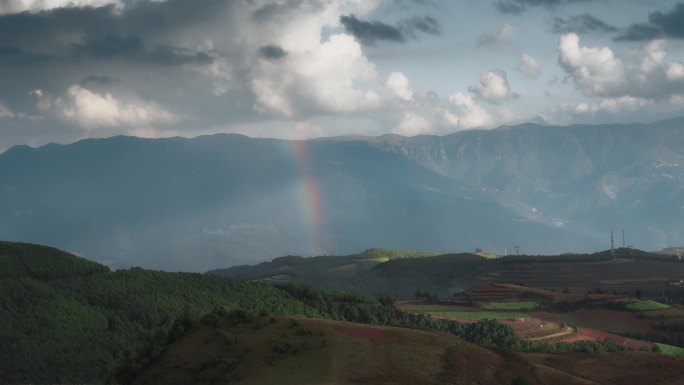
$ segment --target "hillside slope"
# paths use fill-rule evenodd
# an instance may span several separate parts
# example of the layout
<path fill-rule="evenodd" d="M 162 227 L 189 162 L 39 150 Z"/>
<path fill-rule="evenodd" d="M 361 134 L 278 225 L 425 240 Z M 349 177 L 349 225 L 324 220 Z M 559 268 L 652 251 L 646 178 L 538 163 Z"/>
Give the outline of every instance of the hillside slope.
<path fill-rule="evenodd" d="M 0 242 L 0 271 L 13 273 L 0 276 L 0 342 L 0 383 L 104 383 L 128 360 L 137 358 L 142 349 L 156 341 L 162 342 L 173 329 L 183 328 L 180 322 L 184 317 L 198 317 L 218 307 L 260 309 L 277 314 L 295 314 L 320 315 L 319 311 L 267 284 L 237 282 L 215 276 L 186 273 L 165 273 L 137 268 L 110 272 L 106 267 L 49 247 Z M 19 267 L 29 267 L 25 270 L 18 269 L 16 261 L 22 261 Z"/>
<path fill-rule="evenodd" d="M 671 282 L 676 282 L 684 277 L 684 264 L 677 256 L 650 253 L 635 249 L 616 249 L 617 260 L 612 260 L 609 250 L 591 254 L 573 254 L 538 256 L 511 256 L 494 259 L 487 259 L 474 254 L 450 254 L 399 258 L 390 249 L 379 257 L 370 257 L 367 252 L 345 256 L 326 256 L 306 258 L 292 256 L 277 258 L 270 262 L 213 270 L 208 273 L 239 279 L 283 283 L 289 282 L 310 284 L 327 288 L 362 291 L 376 295 L 387 293 L 403 299 L 412 298 L 417 290 L 426 291 L 445 297 L 476 286 L 492 283 L 516 283 L 538 288 L 574 289 L 584 292 L 601 288 L 608 292 L 615 290 L 628 293 L 638 288 L 645 292 L 654 293 L 669 288 Z"/>
<path fill-rule="evenodd" d="M 0 278 L 17 278 L 28 277 L 38 279 L 45 279 L 62 278 L 74 276 L 87 275 L 109 272 L 107 267 L 78 256 L 50 247 L 30 244 L 0 241 L 0 265 L 2 269 L 0 273 Z"/>
<path fill-rule="evenodd" d="M 653 250 L 682 243 L 683 225 L 679 219 L 684 210 L 684 118 L 645 124 L 552 127 L 528 124 L 491 130 L 470 130 L 443 136 L 419 136 L 410 138 L 390 135 L 366 139 L 372 144 L 387 151 L 398 153 L 481 194 L 485 194 L 529 220 L 584 233 L 597 239 L 606 239 L 609 228 L 627 229 L 627 244 Z"/>
<path fill-rule="evenodd" d="M 199 384 L 226 383 L 263 385 L 289 383 L 305 384 L 481 384 L 510 384 L 521 375 L 529 384 L 588 385 L 640 385 L 647 383 L 674 385 L 680 383 L 684 370 L 681 360 L 657 354 L 632 352 L 593 354 L 566 354 L 560 355 L 499 353 L 468 343 L 450 334 L 379 326 L 361 325 L 335 321 L 300 318 L 274 318 L 264 317 L 248 320 L 216 319 L 192 330 L 189 334 L 170 346 L 157 362 L 137 376 L 132 384 Z"/>
<path fill-rule="evenodd" d="M 510 383 L 516 375 L 522 373 L 529 376 L 532 370 L 530 365 L 515 359 L 508 360 L 488 350 L 464 342 L 453 335 L 395 328 L 362 325 L 333 321 L 292 318 L 269 319 L 264 318 L 238 325 L 225 321 L 197 329 L 170 347 L 158 362 L 140 376 L 134 384 L 230 383 L 263 385 L 288 383 L 307 384 L 422 384 L 475 383 L 484 385 Z"/>

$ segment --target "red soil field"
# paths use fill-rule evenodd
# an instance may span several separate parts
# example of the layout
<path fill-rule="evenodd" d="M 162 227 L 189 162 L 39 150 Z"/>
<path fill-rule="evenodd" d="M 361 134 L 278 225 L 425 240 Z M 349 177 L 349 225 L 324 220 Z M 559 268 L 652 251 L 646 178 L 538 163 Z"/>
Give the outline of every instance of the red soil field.
<path fill-rule="evenodd" d="M 678 280 L 684 275 L 684 263 L 667 261 L 636 259 L 617 259 L 619 260 L 578 262 L 562 261 L 505 263 L 490 266 L 461 284 L 465 287 L 477 287 L 484 284 L 522 282 L 526 287 L 568 289 L 578 292 L 585 292 L 599 288 L 605 290 L 632 290 L 636 288 L 668 288 L 671 281 Z"/>
<path fill-rule="evenodd" d="M 487 284 L 481 285 L 470 289 L 471 292 L 476 293 L 497 292 L 495 293 L 506 292 L 518 292 L 517 288 L 511 288 L 504 285 L 498 285 Z"/>
<path fill-rule="evenodd" d="M 563 322 L 582 327 L 604 330 L 615 333 L 638 332 L 648 332 L 652 331 L 651 322 L 647 320 L 637 318 L 632 312 L 603 309 L 582 309 L 577 311 L 568 313 L 552 313 L 539 311 L 531 313 L 533 317 L 555 322 Z"/>
<path fill-rule="evenodd" d="M 650 350 L 654 344 L 654 343 L 646 341 L 628 338 L 604 331 L 590 328 L 578 327 L 577 330 L 577 334 L 562 339 L 559 341 L 571 343 L 584 340 L 589 341 L 603 340 L 607 338 L 612 340 L 619 344 L 629 348 L 637 350 L 642 347 L 646 347 Z"/>

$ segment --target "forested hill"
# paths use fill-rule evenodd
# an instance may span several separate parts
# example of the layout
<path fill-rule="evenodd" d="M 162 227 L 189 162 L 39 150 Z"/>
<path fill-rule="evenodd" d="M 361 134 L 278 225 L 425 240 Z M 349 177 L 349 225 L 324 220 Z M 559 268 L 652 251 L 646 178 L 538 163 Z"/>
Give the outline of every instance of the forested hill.
<path fill-rule="evenodd" d="M 81 257 L 50 247 L 24 243 L 4 242 L 0 240 L 0 265 L 2 269 L 0 273 L 0 278 L 18 278 L 25 277 L 45 279 L 97 274 L 109 272 L 109 268 Z"/>
<path fill-rule="evenodd" d="M 247 314 L 251 316 L 290 315 L 448 331 L 474 341 L 481 335 L 480 326 L 462 326 L 454 322 L 434 321 L 429 315 L 414 315 L 395 309 L 389 296 L 380 301 L 368 295 L 322 289 L 292 284 L 277 286 L 267 283 L 239 281 L 217 276 L 192 273 L 172 273 L 134 268 L 111 272 L 104 266 L 52 248 L 28 244 L 0 243 L 0 271 L 7 272 L 0 277 L 0 383 L 130 383 L 162 354 L 170 344 L 192 329 L 202 320 L 210 319 L 216 315 Z M 509 345 L 518 343 L 510 328 L 495 324 L 485 325 L 487 333 L 503 336 L 496 343 Z"/>
<path fill-rule="evenodd" d="M 275 314 L 297 314 L 320 317 L 320 311 L 267 284 L 241 282 L 215 276 L 187 273 L 168 273 L 135 268 L 110 272 L 107 267 L 52 248 L 34 245 L 2 242 L 0 246 L 0 343 L 0 383 L 100 383 L 109 381 L 128 361 L 144 366 L 151 346 L 163 346 L 170 332 L 184 329 L 182 320 L 195 319 L 218 308 L 227 309 L 243 308 Z"/>

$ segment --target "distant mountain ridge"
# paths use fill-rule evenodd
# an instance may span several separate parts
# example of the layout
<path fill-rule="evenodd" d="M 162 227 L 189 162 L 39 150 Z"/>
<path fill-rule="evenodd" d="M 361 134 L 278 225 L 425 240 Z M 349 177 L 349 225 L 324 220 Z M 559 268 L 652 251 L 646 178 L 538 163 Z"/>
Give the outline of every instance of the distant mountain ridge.
<path fill-rule="evenodd" d="M 495 129 L 465 131 L 443 136 L 398 136 L 325 138 L 302 141 L 251 138 L 230 133 L 193 138 L 145 139 L 129 137 L 84 140 L 69 145 L 17 146 L 0 155 L 0 238 L 51 244 L 87 256 L 103 256 L 113 268 L 134 265 L 163 269 L 198 271 L 265 260 L 284 255 L 348 254 L 376 246 L 445 252 L 473 250 L 477 247 L 501 254 L 519 244 L 525 253 L 555 253 L 604 249 L 609 245 L 609 229 L 616 229 L 616 244 L 622 242 L 620 230 L 625 228 L 627 245 L 653 250 L 684 243 L 684 118 L 647 124 L 551 127 L 529 124 Z"/>

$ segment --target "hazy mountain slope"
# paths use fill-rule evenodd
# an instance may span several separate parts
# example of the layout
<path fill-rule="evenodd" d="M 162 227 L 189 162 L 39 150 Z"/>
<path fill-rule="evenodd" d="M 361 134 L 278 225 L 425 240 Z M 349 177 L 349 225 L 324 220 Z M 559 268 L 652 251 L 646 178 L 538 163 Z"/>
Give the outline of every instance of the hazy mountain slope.
<path fill-rule="evenodd" d="M 469 186 L 476 194 L 487 194 L 501 204 L 532 220 L 589 234 L 595 233 L 605 240 L 608 228 L 627 229 L 630 242 L 643 248 L 653 249 L 683 242 L 684 223 L 681 219 L 684 214 L 684 118 L 648 124 L 550 127 L 529 124 L 486 131 L 465 131 L 441 137 L 433 136 L 404 137 L 388 136 L 366 139 L 371 143 L 386 150 L 402 154 L 439 173 Z"/>
<path fill-rule="evenodd" d="M 643 249 L 660 249 L 684 242 L 684 119 L 647 124 L 555 127 L 525 125 L 486 131 L 465 131 L 441 137 L 429 136 L 406 138 L 392 134 L 375 138 L 334 138 L 300 141 L 254 139 L 238 135 L 218 135 L 186 139 L 178 138 L 150 140 L 126 137 L 82 141 L 68 145 L 49 145 L 34 149 L 24 146 L 15 147 L 0 155 L 0 238 L 52 244 L 87 256 L 98 255 L 114 267 L 137 265 L 166 269 L 200 271 L 294 254 L 303 255 L 349 254 L 375 246 L 447 252 L 472 250 L 478 247 L 501 254 L 519 244 L 524 253 L 585 252 L 609 247 L 609 228 L 617 229 L 616 240 L 620 245 L 622 227 L 627 231 L 627 243 Z"/>
<path fill-rule="evenodd" d="M 531 244 L 541 237 L 548 242 L 548 249 L 571 247 L 582 239 L 536 223 L 528 223 L 518 215 L 482 197 L 473 198 L 460 183 L 426 168 L 401 155 L 381 150 L 364 142 L 317 141 L 299 142 L 257 139 L 236 135 L 216 135 L 191 139 L 178 138 L 151 140 L 126 137 L 82 141 L 69 145 L 50 145 L 39 148 L 15 147 L 0 156 L 0 238 L 52 244 L 85 255 L 98 255 L 116 267 L 135 265 L 165 269 L 198 271 L 292 254 L 308 255 L 350 253 L 376 246 L 444 251 L 483 248 L 502 248 L 520 242 Z"/>

